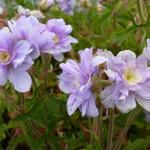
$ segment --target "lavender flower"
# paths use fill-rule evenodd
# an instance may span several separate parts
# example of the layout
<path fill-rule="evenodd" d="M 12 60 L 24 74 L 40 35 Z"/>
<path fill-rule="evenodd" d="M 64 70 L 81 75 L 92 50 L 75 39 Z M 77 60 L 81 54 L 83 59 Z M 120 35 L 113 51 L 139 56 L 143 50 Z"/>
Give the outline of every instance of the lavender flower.
<path fill-rule="evenodd" d="M 78 107 L 82 114 L 82 116 L 86 115 L 90 117 L 96 117 L 98 114 L 98 110 L 95 103 L 95 98 L 91 89 L 92 87 L 92 81 L 91 79 L 93 75 L 97 74 L 97 67 L 94 65 L 98 63 L 94 60 L 93 54 L 93 50 L 91 49 L 85 49 L 84 51 L 80 51 L 80 63 L 70 59 L 65 63 L 60 64 L 60 66 L 63 71 L 59 77 L 59 88 L 64 92 L 71 95 L 68 97 L 67 108 L 68 114 L 71 115 L 75 112 Z M 103 63 L 107 60 L 103 57 L 99 57 L 99 63 L 100 65 L 100 62 Z"/>
<path fill-rule="evenodd" d="M 71 36 L 70 35 L 71 31 L 72 33 L 72 29 L 71 25 L 66 25 L 63 19 L 50 19 L 47 24 L 47 30 L 52 33 L 54 34 L 52 34 L 53 36 L 53 40 L 54 44 L 52 45 L 51 43 L 51 47 L 49 51 L 46 51 L 51 54 L 52 54 L 55 59 L 59 61 L 62 61 L 63 59 L 63 53 L 70 51 L 72 49 L 71 44 L 72 43 L 77 43 L 77 40 Z"/>
<path fill-rule="evenodd" d="M 39 57 L 40 53 L 42 53 L 48 50 L 53 44 L 53 37 L 51 32 L 46 31 L 46 27 L 45 25 L 40 23 L 35 17 L 31 16 L 27 17 L 25 16 L 21 16 L 17 21 L 13 21 L 9 22 L 9 27 L 11 31 L 16 39 L 17 40 L 27 40 L 31 45 L 33 49 L 33 52 L 30 54 L 33 59 Z"/>
<path fill-rule="evenodd" d="M 56 0 L 58 4 L 62 11 L 66 12 L 68 14 L 72 15 L 73 14 L 73 10 L 76 4 L 76 1 L 74 0 Z"/>
<path fill-rule="evenodd" d="M 13 84 L 15 89 L 20 92 L 25 92 L 29 90 L 31 86 L 32 81 L 30 76 L 27 72 L 27 71 L 31 66 L 33 63 L 31 58 L 29 55 L 32 51 L 32 49 L 30 47 L 30 43 L 27 43 L 29 42 L 23 40 L 17 41 L 16 41 L 11 33 L 5 28 L 5 29 L 0 30 L 0 85 L 4 85 L 7 81 L 8 80 Z"/>
<path fill-rule="evenodd" d="M 101 92 L 101 96 L 102 102 L 105 106 L 107 108 L 114 108 L 115 106 L 121 111 L 125 113 L 128 112 L 136 107 L 136 100 L 145 110 L 150 111 L 150 69 L 147 65 L 146 60 L 145 62 L 145 57 L 141 56 L 139 56 L 136 60 L 136 54 L 129 50 L 124 50 L 126 51 L 122 51 L 115 57 L 110 58 L 107 64 L 107 70 L 105 71 L 108 76 L 109 80 L 110 80 L 114 83 L 113 84 L 107 87 Z"/>
<path fill-rule="evenodd" d="M 149 63 L 150 61 L 150 39 L 147 39 L 147 47 L 144 48 L 143 54 Z"/>
<path fill-rule="evenodd" d="M 24 6 L 19 5 L 17 8 L 17 9 L 19 16 L 25 15 L 26 16 L 33 16 L 37 18 L 37 19 L 41 19 L 45 18 L 44 14 L 39 10 L 31 10 L 27 8 L 22 7 Z"/>

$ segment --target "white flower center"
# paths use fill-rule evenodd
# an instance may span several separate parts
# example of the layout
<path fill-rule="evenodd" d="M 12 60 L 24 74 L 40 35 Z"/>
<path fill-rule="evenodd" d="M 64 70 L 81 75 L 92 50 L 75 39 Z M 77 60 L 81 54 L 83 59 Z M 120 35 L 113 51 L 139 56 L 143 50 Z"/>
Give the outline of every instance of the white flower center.
<path fill-rule="evenodd" d="M 7 63 L 10 59 L 10 54 L 9 53 L 4 51 L 0 51 L 0 63 Z"/>
<path fill-rule="evenodd" d="M 127 81 L 129 85 L 134 85 L 142 81 L 143 80 L 142 76 L 139 72 L 132 68 L 129 68 L 125 69 L 123 76 L 123 78 Z"/>

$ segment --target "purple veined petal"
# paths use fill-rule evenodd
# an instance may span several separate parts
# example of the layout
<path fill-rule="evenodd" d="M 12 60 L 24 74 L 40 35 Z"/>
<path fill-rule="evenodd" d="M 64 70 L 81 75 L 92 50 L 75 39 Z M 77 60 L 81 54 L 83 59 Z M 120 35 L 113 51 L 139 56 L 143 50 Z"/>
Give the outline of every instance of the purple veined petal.
<path fill-rule="evenodd" d="M 126 65 L 124 61 L 119 58 L 115 57 L 116 58 L 110 58 L 108 62 L 107 63 L 107 68 L 113 71 L 118 73 L 118 74 L 122 73 L 125 65 Z"/>
<path fill-rule="evenodd" d="M 17 69 L 24 71 L 25 71 L 29 70 L 34 63 L 31 57 L 29 56 L 27 56 L 22 64 L 17 67 Z"/>
<path fill-rule="evenodd" d="M 67 83 L 65 83 L 60 80 L 59 85 L 59 89 L 65 93 L 67 94 L 71 93 L 70 88 L 65 84 Z"/>
<path fill-rule="evenodd" d="M 40 51 L 38 46 L 37 43 L 33 42 L 31 42 L 31 46 L 33 50 L 30 54 L 30 55 L 32 58 L 33 59 L 37 59 L 40 55 Z"/>
<path fill-rule="evenodd" d="M 93 55 L 93 48 L 87 48 L 83 51 L 79 51 L 80 58 L 82 58 L 80 62 L 80 67 L 83 68 L 84 68 L 82 73 L 83 73 L 84 76 L 87 76 L 87 74 L 91 74 L 92 63 Z"/>
<path fill-rule="evenodd" d="M 74 44 L 78 43 L 78 40 L 77 39 L 72 37 L 73 36 L 68 36 L 64 38 L 63 37 L 62 41 L 64 44 L 64 46 L 68 46 L 68 43 L 71 43 L 69 44 L 74 43 Z"/>
<path fill-rule="evenodd" d="M 95 98 L 91 92 L 91 94 L 89 98 L 84 100 L 85 101 L 80 107 L 80 111 L 82 112 L 82 116 L 88 115 L 86 116 L 90 117 L 97 117 L 99 113 L 97 108 L 96 105 Z"/>
<path fill-rule="evenodd" d="M 149 62 L 150 58 L 150 39 L 147 39 L 147 47 L 145 47 L 143 51 L 143 55 L 146 57 Z"/>
<path fill-rule="evenodd" d="M 136 64 L 139 66 L 143 67 L 147 67 L 147 60 L 145 56 L 144 55 L 140 55 L 137 59 Z"/>
<path fill-rule="evenodd" d="M 149 112 L 150 112 L 150 99 L 148 99 L 148 100 L 143 98 L 139 96 L 136 96 L 136 100 L 142 108 Z"/>
<path fill-rule="evenodd" d="M 77 73 L 81 70 L 80 69 L 77 62 L 73 60 L 69 59 L 69 61 L 68 59 L 66 63 L 62 63 L 60 64 L 60 68 L 63 70 L 67 73 Z"/>
<path fill-rule="evenodd" d="M 83 101 L 83 99 L 82 99 L 77 95 L 75 95 L 71 94 L 68 99 L 67 104 L 67 110 L 70 117 L 77 109 Z"/>
<path fill-rule="evenodd" d="M 54 46 L 54 40 L 53 42 L 54 34 L 50 32 L 43 32 L 38 40 L 37 40 L 39 48 L 41 53 L 50 53 L 51 55 L 51 50 L 50 52 L 51 48 Z"/>
<path fill-rule="evenodd" d="M 14 86 L 15 89 L 19 92 L 26 92 L 30 90 L 32 82 L 30 75 L 26 72 L 18 69 L 19 68 L 15 69 L 12 67 L 10 69 L 9 67 L 8 77 L 10 81 Z"/>
<path fill-rule="evenodd" d="M 4 85 L 7 81 L 8 76 L 7 75 L 7 71 L 5 66 L 0 66 L 0 85 Z"/>
<path fill-rule="evenodd" d="M 115 72 L 109 69 L 105 70 L 106 75 L 109 77 L 109 80 L 114 81 L 115 81 L 116 78 L 119 78 L 118 74 Z"/>
<path fill-rule="evenodd" d="M 131 60 L 135 61 L 136 59 L 136 54 L 133 52 L 129 50 L 125 50 L 120 52 L 117 54 L 118 59 L 119 58 L 120 58 L 126 62 L 133 61 Z"/>
<path fill-rule="evenodd" d="M 96 56 L 102 56 L 108 59 L 115 57 L 114 56 L 112 52 L 107 50 L 98 49 L 96 53 Z"/>
<path fill-rule="evenodd" d="M 138 95 L 143 98 L 146 99 L 150 99 L 150 87 L 142 86 L 140 89 L 135 91 L 137 94 Z"/>
<path fill-rule="evenodd" d="M 55 59 L 60 62 L 63 61 L 64 57 L 65 56 L 61 53 L 56 55 L 54 53 L 53 55 L 54 59 Z"/>
<path fill-rule="evenodd" d="M 0 40 L 1 46 L 0 44 L 2 50 L 3 49 L 4 49 L 8 51 L 12 48 L 14 42 L 14 38 L 11 33 L 8 29 L 7 26 L 6 28 L 2 28 L 0 31 Z"/>
<path fill-rule="evenodd" d="M 100 99 L 102 103 L 103 103 L 106 108 L 114 108 L 115 106 L 115 100 L 112 96 L 113 91 L 114 87 L 113 85 L 107 87 L 102 91 L 101 91 L 100 95 Z"/>
<path fill-rule="evenodd" d="M 121 83 L 117 83 L 113 84 L 107 87 L 102 91 L 101 90 L 100 97 L 101 101 L 104 105 L 106 108 L 114 108 L 115 106 L 115 101 L 118 100 L 118 99 L 120 95 L 120 91 L 118 90 L 122 88 L 122 87 Z"/>
<path fill-rule="evenodd" d="M 119 110 L 124 113 L 127 113 L 135 108 L 136 106 L 135 96 L 133 94 L 129 94 L 129 96 L 124 96 L 124 99 L 123 96 L 121 100 L 120 98 L 117 102 L 116 100 L 116 105 Z"/>
<path fill-rule="evenodd" d="M 29 43 L 26 41 L 20 41 L 14 46 L 14 50 L 13 50 L 15 54 L 13 55 L 15 55 L 13 61 L 12 62 L 15 68 L 19 67 L 17 66 L 24 62 L 25 59 L 27 55 L 28 55 L 33 51 L 30 47 L 30 43 Z"/>
<path fill-rule="evenodd" d="M 102 56 L 95 56 L 92 60 L 92 65 L 95 66 L 100 65 L 108 61 L 108 59 Z"/>

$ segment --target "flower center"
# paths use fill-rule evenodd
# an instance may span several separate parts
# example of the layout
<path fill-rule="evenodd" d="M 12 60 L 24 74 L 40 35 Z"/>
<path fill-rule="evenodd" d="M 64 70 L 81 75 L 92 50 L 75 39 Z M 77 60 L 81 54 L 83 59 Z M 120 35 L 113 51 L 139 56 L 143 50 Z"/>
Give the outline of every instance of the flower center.
<path fill-rule="evenodd" d="M 59 42 L 59 38 L 56 34 L 55 37 L 53 39 L 55 44 L 57 44 Z"/>
<path fill-rule="evenodd" d="M 142 77 L 140 73 L 134 69 L 132 68 L 127 68 L 124 72 L 123 76 L 125 80 L 130 84 L 128 85 L 134 85 L 142 81 L 143 78 Z"/>
<path fill-rule="evenodd" d="M 10 56 L 8 52 L 2 51 L 0 51 L 0 63 L 6 63 L 10 60 Z"/>

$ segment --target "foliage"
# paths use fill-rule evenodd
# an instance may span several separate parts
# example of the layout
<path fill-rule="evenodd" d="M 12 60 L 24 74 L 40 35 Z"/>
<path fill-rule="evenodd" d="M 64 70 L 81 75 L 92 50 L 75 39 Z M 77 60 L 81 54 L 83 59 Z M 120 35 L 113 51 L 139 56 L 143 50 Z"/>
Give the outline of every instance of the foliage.
<path fill-rule="evenodd" d="M 66 111 L 66 104 L 67 96 L 59 91 L 57 77 L 60 72 L 59 63 L 52 59 L 47 65 L 47 69 L 45 74 L 44 62 L 45 56 L 44 56 L 36 61 L 34 67 L 30 71 L 31 76 L 32 74 L 33 83 L 31 91 L 22 95 L 25 100 L 24 110 L 16 109 L 13 103 L 14 101 L 18 108 L 22 106 L 21 99 L 21 95 L 16 92 L 9 83 L 3 88 L 1 88 L 0 95 L 0 149 L 6 149 L 10 150 L 21 149 L 42 150 L 44 149 L 61 150 L 102 150 L 98 137 L 95 133 L 97 130 L 97 119 L 86 118 L 82 118 L 80 114 L 77 111 L 73 116 L 69 117 Z M 150 0 L 145 1 L 145 9 L 146 22 L 141 22 L 136 0 L 107 0 L 103 4 L 105 8 L 103 11 L 99 12 L 93 7 L 88 8 L 84 11 L 74 13 L 74 15 L 68 15 L 54 7 L 50 8 L 44 12 L 45 17 L 44 22 L 51 18 L 63 18 L 67 23 L 72 25 L 73 29 L 73 36 L 79 40 L 78 44 L 74 45 L 73 50 L 69 53 L 65 54 L 65 61 L 69 58 L 78 58 L 77 51 L 87 47 L 91 47 L 111 50 L 115 54 L 124 49 L 130 49 L 139 55 L 143 49 L 146 43 L 146 39 L 150 37 Z M 145 120 L 144 113 L 141 113 L 132 125 L 123 143 L 122 150 L 148 150 L 150 147 L 150 138 L 149 134 L 150 130 L 150 125 Z M 5 0 L 6 6 L 7 14 L 1 16 L 0 20 L 4 19 L 4 20 L 12 18 L 16 13 L 16 6 L 19 5 L 32 9 L 38 9 L 33 0 L 17 0 L 15 1 Z M 115 141 L 123 127 L 129 114 L 120 114 L 116 109 L 115 114 L 114 141 Z M 104 143 L 106 145 L 108 128 L 108 119 L 107 112 L 103 112 L 103 121 Z M 48 58 L 50 60 L 49 55 Z"/>

